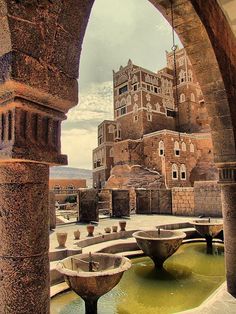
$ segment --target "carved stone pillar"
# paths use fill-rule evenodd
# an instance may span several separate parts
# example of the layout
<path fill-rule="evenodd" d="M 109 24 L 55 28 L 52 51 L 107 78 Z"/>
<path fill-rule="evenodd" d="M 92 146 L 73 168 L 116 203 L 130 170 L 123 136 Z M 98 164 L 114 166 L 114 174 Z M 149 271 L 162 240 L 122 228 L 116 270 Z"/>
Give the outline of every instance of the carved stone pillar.
<path fill-rule="evenodd" d="M 0 232 L 1 236 L 0 247 L 0 313 L 14 314 L 39 313 L 49 313 L 49 261 L 48 254 L 49 242 L 48 219 L 48 190 L 49 166 L 43 164 L 26 162 L 6 162 L 0 163 Z"/>
<path fill-rule="evenodd" d="M 222 199 L 222 203 L 224 223 L 224 229 L 225 251 L 226 273 L 228 292 L 236 298 L 236 165 L 227 165 L 220 168 L 220 179 Z"/>

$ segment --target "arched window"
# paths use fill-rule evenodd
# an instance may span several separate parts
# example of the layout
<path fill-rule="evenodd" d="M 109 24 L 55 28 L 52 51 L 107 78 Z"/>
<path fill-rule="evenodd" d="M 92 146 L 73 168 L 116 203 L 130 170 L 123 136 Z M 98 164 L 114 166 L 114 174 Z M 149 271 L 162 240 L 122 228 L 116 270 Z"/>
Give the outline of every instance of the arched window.
<path fill-rule="evenodd" d="M 55 185 L 53 189 L 55 192 L 59 192 L 61 189 L 60 185 Z"/>
<path fill-rule="evenodd" d="M 156 110 L 156 111 L 160 112 L 160 104 L 158 103 L 155 104 Z"/>
<path fill-rule="evenodd" d="M 133 109 L 134 114 L 137 114 L 138 110 L 138 105 L 136 104 L 134 104 Z"/>
<path fill-rule="evenodd" d="M 113 148 L 111 148 L 109 154 L 110 157 L 114 157 L 114 152 Z"/>
<path fill-rule="evenodd" d="M 159 156 L 164 156 L 164 143 L 165 142 L 161 141 L 159 143 Z"/>
<path fill-rule="evenodd" d="M 193 153 L 194 153 L 195 149 L 193 143 L 191 143 L 190 146 L 190 152 Z"/>
<path fill-rule="evenodd" d="M 152 108 L 151 104 L 147 104 L 147 110 L 148 112 L 152 112 Z"/>
<path fill-rule="evenodd" d="M 196 101 L 194 93 L 191 93 L 191 101 L 194 102 Z"/>
<path fill-rule="evenodd" d="M 176 164 L 172 164 L 172 179 L 174 180 L 178 180 L 178 168 Z"/>
<path fill-rule="evenodd" d="M 185 94 L 182 93 L 180 96 L 180 103 L 187 101 L 186 100 Z"/>
<path fill-rule="evenodd" d="M 180 167 L 180 176 L 181 180 L 186 180 L 186 167 L 183 163 Z"/>
<path fill-rule="evenodd" d="M 179 74 L 179 79 L 180 83 L 186 82 L 186 72 L 182 70 L 181 70 Z"/>
<path fill-rule="evenodd" d="M 179 156 L 180 154 L 180 149 L 179 142 L 175 141 L 174 146 L 174 148 L 175 156 Z"/>
<path fill-rule="evenodd" d="M 108 132 L 110 133 L 114 133 L 115 129 L 115 126 L 111 124 L 111 125 L 108 126 Z"/>
<path fill-rule="evenodd" d="M 67 190 L 71 190 L 70 191 L 74 190 L 74 186 L 72 185 L 68 185 L 67 188 Z"/>
<path fill-rule="evenodd" d="M 182 151 L 186 151 L 186 146 L 185 142 L 182 142 L 181 147 Z"/>
<path fill-rule="evenodd" d="M 188 81 L 191 82 L 193 81 L 193 75 L 192 70 L 189 70 L 188 73 Z"/>

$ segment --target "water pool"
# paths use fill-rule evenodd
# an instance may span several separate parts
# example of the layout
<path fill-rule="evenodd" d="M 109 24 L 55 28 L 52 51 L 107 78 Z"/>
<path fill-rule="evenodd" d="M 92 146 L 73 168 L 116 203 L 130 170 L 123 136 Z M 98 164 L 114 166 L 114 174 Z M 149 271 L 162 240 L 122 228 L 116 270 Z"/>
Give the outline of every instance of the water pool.
<path fill-rule="evenodd" d="M 225 281 L 224 252 L 224 247 L 220 244 L 213 244 L 213 254 L 207 254 L 205 243 L 192 243 L 190 244 L 183 244 L 174 255 L 165 262 L 163 270 L 155 270 L 152 260 L 147 257 L 136 258 L 132 260 L 132 268 L 124 274 L 120 282 L 112 291 L 100 298 L 98 305 L 98 314 L 161 314 L 174 313 L 192 308 L 199 305 L 215 290 Z M 51 301 L 51 314 L 84 314 L 84 304 L 82 299 L 73 292 L 69 291 L 54 297 Z"/>

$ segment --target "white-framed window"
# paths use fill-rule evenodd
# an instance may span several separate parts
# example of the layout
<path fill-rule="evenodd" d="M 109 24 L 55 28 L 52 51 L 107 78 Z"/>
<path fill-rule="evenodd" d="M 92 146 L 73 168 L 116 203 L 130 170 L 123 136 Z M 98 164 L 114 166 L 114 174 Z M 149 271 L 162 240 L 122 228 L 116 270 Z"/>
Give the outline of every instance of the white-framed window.
<path fill-rule="evenodd" d="M 110 124 L 108 127 L 108 132 L 110 133 L 114 133 L 115 127 L 114 125 Z"/>
<path fill-rule="evenodd" d="M 193 102 L 197 101 L 196 100 L 194 93 L 191 93 L 191 97 L 190 95 L 191 99 L 192 103 Z"/>
<path fill-rule="evenodd" d="M 180 156 L 180 146 L 178 141 L 175 141 L 174 144 L 174 150 L 175 156 Z"/>
<path fill-rule="evenodd" d="M 122 115 L 126 114 L 127 110 L 126 111 L 126 107 L 122 107 L 121 109 L 120 107 L 120 115 Z"/>
<path fill-rule="evenodd" d="M 159 156 L 164 156 L 164 143 L 165 142 L 161 141 L 159 143 Z"/>
<path fill-rule="evenodd" d="M 193 153 L 194 153 L 195 149 L 194 144 L 192 142 L 190 145 L 190 152 Z"/>
<path fill-rule="evenodd" d="M 133 120 L 135 122 L 139 121 L 138 120 L 138 115 L 134 115 Z"/>
<path fill-rule="evenodd" d="M 114 157 L 114 151 L 112 147 L 109 152 L 109 156 L 112 157 Z"/>
<path fill-rule="evenodd" d="M 182 180 L 186 180 L 186 166 L 183 164 L 181 164 L 180 169 L 180 179 Z"/>
<path fill-rule="evenodd" d="M 185 152 L 186 150 L 186 146 L 185 142 L 182 142 L 181 146 L 181 150 Z"/>
<path fill-rule="evenodd" d="M 59 185 L 55 185 L 53 188 L 54 191 L 60 191 L 61 190 L 61 186 Z"/>
<path fill-rule="evenodd" d="M 185 94 L 183 93 L 181 94 L 180 95 L 180 103 L 187 101 L 186 100 Z"/>
<path fill-rule="evenodd" d="M 191 82 L 193 81 L 193 74 L 192 70 L 189 70 L 188 73 L 188 81 Z"/>
<path fill-rule="evenodd" d="M 137 91 L 138 89 L 138 84 L 134 84 L 136 85 L 133 85 L 133 91 Z"/>
<path fill-rule="evenodd" d="M 178 166 L 176 164 L 172 164 L 172 179 L 174 180 L 178 180 Z"/>
<path fill-rule="evenodd" d="M 182 70 L 181 70 L 179 74 L 179 78 L 180 84 L 186 82 L 186 72 Z"/>
<path fill-rule="evenodd" d="M 147 119 L 148 121 L 152 121 L 152 114 L 148 112 L 147 115 Z"/>
<path fill-rule="evenodd" d="M 180 57 L 178 61 L 179 62 L 179 66 L 183 66 L 184 64 L 184 57 Z"/>
<path fill-rule="evenodd" d="M 136 115 L 138 111 L 138 105 L 136 104 L 135 103 L 133 107 L 133 111 Z"/>
<path fill-rule="evenodd" d="M 75 189 L 73 185 L 69 185 L 66 187 L 68 188 L 66 189 L 71 191 Z"/>

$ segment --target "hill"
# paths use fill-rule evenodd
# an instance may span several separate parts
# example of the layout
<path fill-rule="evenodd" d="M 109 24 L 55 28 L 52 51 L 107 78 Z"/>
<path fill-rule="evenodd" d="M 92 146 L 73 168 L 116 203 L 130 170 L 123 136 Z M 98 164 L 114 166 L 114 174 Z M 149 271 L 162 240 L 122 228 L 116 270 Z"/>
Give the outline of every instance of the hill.
<path fill-rule="evenodd" d="M 55 167 L 51 167 L 50 170 L 50 178 L 58 179 L 56 178 L 67 179 L 69 178 L 74 179 L 86 179 L 87 181 L 87 185 L 88 187 L 92 187 L 92 170 L 86 169 L 76 168 L 64 166 L 57 166 Z"/>

